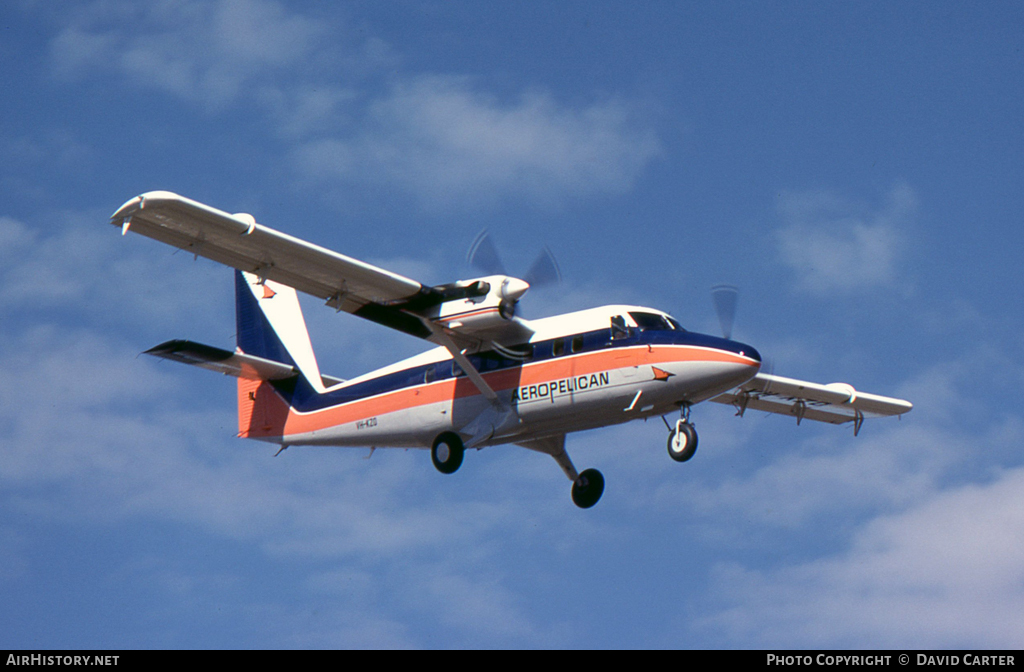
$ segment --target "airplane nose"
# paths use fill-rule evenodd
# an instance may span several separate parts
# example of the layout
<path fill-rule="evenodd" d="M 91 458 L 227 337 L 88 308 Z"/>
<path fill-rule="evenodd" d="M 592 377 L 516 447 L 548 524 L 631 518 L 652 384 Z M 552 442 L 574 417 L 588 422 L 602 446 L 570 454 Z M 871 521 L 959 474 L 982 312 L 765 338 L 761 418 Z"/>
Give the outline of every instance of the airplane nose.
<path fill-rule="evenodd" d="M 750 359 L 756 363 L 750 366 L 761 367 L 761 353 L 752 345 L 729 340 L 721 339 L 721 348 L 728 351 Z"/>
<path fill-rule="evenodd" d="M 760 353 L 754 347 L 741 343 L 734 343 L 739 347 L 738 351 L 740 355 L 748 357 L 756 361 L 760 365 L 762 361 Z"/>
<path fill-rule="evenodd" d="M 678 342 L 687 345 L 695 345 L 733 354 L 751 360 L 748 366 L 761 366 L 762 358 L 758 350 L 748 344 L 716 336 L 694 332 L 679 332 Z"/>
<path fill-rule="evenodd" d="M 759 368 L 762 362 L 762 358 L 757 349 L 745 343 L 724 339 L 717 339 L 719 342 L 719 347 L 724 350 L 753 360 Z"/>

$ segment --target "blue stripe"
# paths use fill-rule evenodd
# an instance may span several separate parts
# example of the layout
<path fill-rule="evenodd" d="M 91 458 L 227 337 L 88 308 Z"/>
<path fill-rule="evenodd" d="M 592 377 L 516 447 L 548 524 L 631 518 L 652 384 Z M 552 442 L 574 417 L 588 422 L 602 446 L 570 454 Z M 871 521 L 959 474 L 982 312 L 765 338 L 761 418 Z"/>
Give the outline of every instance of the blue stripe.
<path fill-rule="evenodd" d="M 437 363 L 413 367 L 322 394 L 316 392 L 308 382 L 303 379 L 272 383 L 289 403 L 299 412 L 310 412 L 430 382 L 447 380 L 456 377 L 452 371 L 452 360 L 448 359 Z M 592 352 L 606 349 L 632 347 L 639 345 L 677 345 L 713 348 L 748 357 L 759 362 L 761 358 L 757 350 L 746 344 L 696 332 L 672 330 L 645 330 L 631 329 L 629 336 L 611 341 L 609 328 L 583 333 L 583 347 L 574 352 L 570 350 L 572 336 L 533 343 L 533 355 L 525 364 L 554 359 L 553 350 L 556 341 L 563 341 L 565 355 Z M 468 356 L 473 365 L 484 374 L 494 371 L 521 368 L 524 361 L 510 359 L 494 352 L 485 352 Z M 432 370 L 432 377 L 427 381 L 427 370 Z"/>

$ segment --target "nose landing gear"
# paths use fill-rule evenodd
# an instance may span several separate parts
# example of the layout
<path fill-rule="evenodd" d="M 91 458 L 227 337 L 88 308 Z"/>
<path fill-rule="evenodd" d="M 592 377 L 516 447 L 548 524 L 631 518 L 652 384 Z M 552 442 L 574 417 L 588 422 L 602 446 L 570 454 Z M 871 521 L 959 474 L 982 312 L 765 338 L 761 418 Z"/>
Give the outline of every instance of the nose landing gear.
<path fill-rule="evenodd" d="M 697 449 L 698 441 L 698 436 L 693 424 L 689 420 L 689 414 L 690 408 L 689 404 L 683 404 L 680 409 L 681 415 L 674 428 L 669 426 L 670 431 L 667 444 L 668 455 L 676 462 L 685 462 L 692 458 Z"/>

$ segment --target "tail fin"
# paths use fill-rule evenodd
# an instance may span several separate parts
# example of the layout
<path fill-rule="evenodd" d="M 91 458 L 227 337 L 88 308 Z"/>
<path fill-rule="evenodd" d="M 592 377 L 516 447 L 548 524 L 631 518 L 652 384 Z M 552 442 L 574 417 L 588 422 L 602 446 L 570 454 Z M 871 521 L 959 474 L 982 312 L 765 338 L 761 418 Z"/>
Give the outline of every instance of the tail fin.
<path fill-rule="evenodd" d="M 235 271 L 237 346 L 241 352 L 296 367 L 316 391 L 321 393 L 326 390 L 312 347 L 296 292 L 293 288 L 268 280 L 262 281 L 253 274 Z"/>
<path fill-rule="evenodd" d="M 321 376 L 295 289 L 269 280 L 262 281 L 253 274 L 235 271 L 237 346 L 239 352 L 294 367 L 315 393 L 324 393 L 326 381 L 331 384 L 341 381 Z M 275 385 L 268 381 L 238 378 L 238 411 L 239 437 L 273 440 L 286 434 L 285 425 L 290 411 L 289 403 L 284 400 Z"/>

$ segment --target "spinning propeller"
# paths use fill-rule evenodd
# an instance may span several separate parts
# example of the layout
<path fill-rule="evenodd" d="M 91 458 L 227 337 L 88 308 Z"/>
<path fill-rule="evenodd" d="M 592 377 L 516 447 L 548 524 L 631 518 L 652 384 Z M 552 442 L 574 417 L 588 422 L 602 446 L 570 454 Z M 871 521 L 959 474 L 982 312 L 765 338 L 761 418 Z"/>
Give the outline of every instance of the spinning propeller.
<path fill-rule="evenodd" d="M 489 275 L 508 275 L 490 235 L 488 230 L 484 229 L 477 236 L 473 242 L 467 254 L 467 261 L 475 268 Z M 557 263 L 549 248 L 545 246 L 531 265 L 522 279 L 534 288 L 556 284 L 561 281 L 561 273 Z"/>
<path fill-rule="evenodd" d="M 719 320 L 722 334 L 725 339 L 731 339 L 738 298 L 738 288 L 732 285 L 724 284 L 720 284 L 711 287 L 712 298 L 717 316 Z"/>
<path fill-rule="evenodd" d="M 719 284 L 711 287 L 712 299 L 720 324 L 723 337 L 731 340 L 732 332 L 738 301 L 738 287 L 727 284 Z M 771 374 L 774 370 L 774 359 L 770 357 L 762 357 L 762 371 Z"/>

